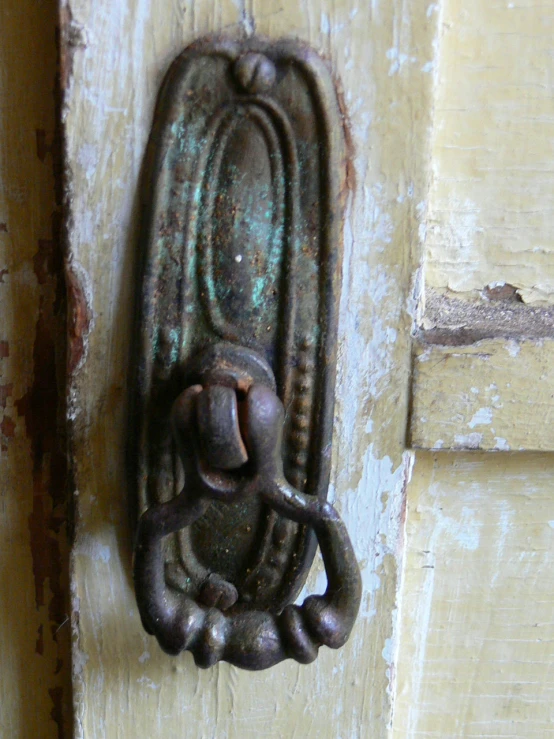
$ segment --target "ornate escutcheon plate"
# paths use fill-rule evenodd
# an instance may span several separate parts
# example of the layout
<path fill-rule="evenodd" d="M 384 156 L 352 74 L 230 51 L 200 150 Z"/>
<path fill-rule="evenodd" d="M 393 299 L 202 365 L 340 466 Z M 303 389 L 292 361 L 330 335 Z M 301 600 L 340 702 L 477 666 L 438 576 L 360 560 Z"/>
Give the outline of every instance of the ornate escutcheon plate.
<path fill-rule="evenodd" d="M 138 470 L 139 514 L 152 505 L 175 497 L 183 486 L 183 473 L 171 433 L 170 412 L 174 400 L 193 379 L 195 358 L 211 346 L 213 354 L 244 346 L 268 365 L 285 410 L 283 451 L 285 478 L 299 491 L 325 499 L 329 480 L 335 374 L 337 317 L 341 264 L 341 199 L 345 170 L 343 125 L 332 80 L 324 62 L 311 49 L 292 41 L 207 39 L 192 44 L 172 63 L 159 96 L 144 171 L 141 294 L 138 319 L 137 374 L 132 422 L 134 471 Z M 277 514 L 256 497 L 231 503 L 212 501 L 203 515 L 190 526 L 164 540 L 165 584 L 196 599 L 212 572 L 236 587 L 238 598 L 230 610 L 257 609 L 278 613 L 299 594 L 314 555 L 316 541 L 309 529 Z"/>

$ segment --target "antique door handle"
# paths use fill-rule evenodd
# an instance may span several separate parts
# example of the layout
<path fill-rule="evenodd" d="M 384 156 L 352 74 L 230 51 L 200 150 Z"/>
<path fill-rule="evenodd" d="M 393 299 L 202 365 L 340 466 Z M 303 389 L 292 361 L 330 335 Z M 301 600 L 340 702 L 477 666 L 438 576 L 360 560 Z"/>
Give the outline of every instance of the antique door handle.
<path fill-rule="evenodd" d="M 209 667 L 221 659 L 247 669 L 264 669 L 290 656 L 303 664 L 313 661 L 321 644 L 338 649 L 347 640 L 358 611 L 361 593 L 360 576 L 354 552 L 344 524 L 332 505 L 313 496 L 303 494 L 288 483 L 284 475 L 281 449 L 284 409 L 273 388 L 266 384 L 258 384 L 244 370 L 253 353 L 223 344 L 216 353 L 209 352 L 207 359 L 213 362 L 208 372 L 220 373 L 223 365 L 228 374 L 220 379 L 224 384 L 191 385 L 173 403 L 172 422 L 185 473 L 185 486 L 179 495 L 167 502 L 154 504 L 140 517 L 134 568 L 138 604 L 145 628 L 156 636 L 163 649 L 173 655 L 187 648 L 192 651 L 198 666 Z M 172 600 L 168 595 L 165 580 L 162 545 L 163 537 L 189 526 L 205 512 L 211 500 L 233 502 L 255 495 L 282 517 L 313 527 L 322 552 L 328 583 L 326 594 L 309 596 L 301 606 L 289 604 L 279 613 L 257 610 L 231 611 L 239 597 L 236 586 L 212 572 L 203 583 L 196 599 L 187 596 Z"/>
<path fill-rule="evenodd" d="M 211 38 L 194 43 L 173 63 L 160 94 L 145 169 L 144 263 L 138 333 L 138 360 L 131 430 L 139 509 L 134 566 L 135 589 L 143 625 L 169 654 L 190 650 L 199 666 L 209 667 L 221 659 L 247 669 L 263 669 L 291 657 L 305 664 L 315 659 L 319 646 L 341 647 L 349 636 L 361 602 L 361 578 L 352 545 L 340 515 L 326 499 L 330 464 L 341 251 L 341 195 L 344 183 L 344 153 L 341 118 L 330 75 L 317 54 L 299 43 Z M 294 605 L 315 553 L 316 542 L 320 546 L 328 582 L 325 594 L 309 596 L 301 606 Z"/>

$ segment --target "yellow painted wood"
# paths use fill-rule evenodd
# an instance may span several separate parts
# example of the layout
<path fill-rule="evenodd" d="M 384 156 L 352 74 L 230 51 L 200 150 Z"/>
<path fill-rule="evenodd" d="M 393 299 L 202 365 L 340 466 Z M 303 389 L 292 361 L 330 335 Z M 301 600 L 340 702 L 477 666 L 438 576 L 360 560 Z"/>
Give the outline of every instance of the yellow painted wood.
<path fill-rule="evenodd" d="M 57 487 L 60 479 L 51 466 L 56 454 L 55 395 L 55 356 L 48 353 L 54 348 L 56 325 L 54 315 L 62 263 L 55 263 L 53 216 L 56 209 L 51 152 L 55 124 L 54 107 L 57 3 L 52 1 L 2 0 L 0 7 L 0 737 L 7 739 L 56 739 L 69 736 L 67 709 L 70 704 L 69 619 L 63 613 L 65 514 L 63 507 L 64 490 Z"/>
<path fill-rule="evenodd" d="M 433 177 L 429 197 L 429 212 L 426 243 L 426 283 L 432 287 L 477 295 L 487 284 L 508 283 L 516 287 L 526 302 L 552 302 L 554 291 L 554 232 L 552 228 L 554 209 L 553 167 L 554 157 L 554 98 L 552 94 L 554 17 L 554 4 L 549 0 L 525 0 L 494 2 L 479 0 L 442 0 L 434 5 L 440 14 L 441 35 L 436 88 L 432 156 Z"/>
<path fill-rule="evenodd" d="M 535 454 L 473 454 L 418 453 L 408 496 L 407 548 L 403 586 L 397 693 L 393 735 L 395 739 L 429 739 L 490 738 L 546 739 L 554 735 L 554 624 L 552 616 L 552 595 L 554 588 L 554 456 Z"/>
<path fill-rule="evenodd" d="M 530 341 L 538 336 L 552 336 L 552 315 L 546 311 L 540 317 L 525 305 L 509 313 L 502 307 L 512 308 L 518 296 L 526 302 L 542 305 L 551 302 L 554 286 L 553 194 L 551 157 L 554 128 L 554 103 L 549 82 L 553 64 L 550 46 L 554 21 L 554 3 L 526 2 L 483 3 L 478 0 L 444 0 L 436 5 L 441 30 L 435 75 L 431 176 L 422 275 L 424 285 L 417 315 L 423 344 L 414 347 L 412 403 L 408 442 L 412 447 L 426 449 L 553 450 L 554 439 L 548 424 L 554 413 L 553 378 L 551 370 L 552 338 Z M 439 333 L 448 345 L 465 332 L 463 343 L 489 338 L 466 346 L 425 346 L 425 332 Z"/>
<path fill-rule="evenodd" d="M 90 309 L 90 325 L 70 395 L 75 482 L 78 492 L 78 518 L 73 564 L 75 736 L 93 739 L 162 736 L 213 737 L 385 737 L 389 731 L 394 693 L 398 573 L 401 566 L 404 496 L 411 455 L 404 450 L 410 364 L 412 254 L 418 253 L 425 199 L 436 15 L 430 5 L 414 1 L 294 0 L 239 3 L 207 0 L 186 3 L 167 0 L 63 0 L 62 8 L 66 90 L 64 117 L 70 190 L 69 270 L 83 297 L 82 316 Z M 322 650 L 317 662 L 305 668 L 288 662 L 257 676 L 223 665 L 201 673 L 187 654 L 170 660 L 141 629 L 132 591 L 124 461 L 126 385 L 137 240 L 137 183 L 157 90 L 171 59 L 196 36 L 222 30 L 232 34 L 257 32 L 271 36 L 292 35 L 309 41 L 330 60 L 348 109 L 353 158 L 347 203 L 334 462 L 331 492 L 350 529 L 363 572 L 364 594 L 359 621 L 348 646 L 340 652 Z M 325 581 L 317 567 L 309 581 L 310 590 L 322 591 Z"/>
<path fill-rule="evenodd" d="M 418 315 L 421 342 L 414 345 L 412 400 L 407 442 L 417 449 L 460 450 L 456 453 L 418 451 L 408 494 L 406 550 L 402 577 L 397 691 L 392 732 L 394 739 L 456 739 L 463 737 L 546 739 L 554 734 L 553 690 L 552 556 L 554 539 L 554 459 L 549 454 L 511 453 L 507 450 L 553 450 L 554 438 L 550 429 L 554 413 L 553 339 L 530 339 L 548 333 L 549 313 L 539 316 L 526 305 L 508 315 L 502 303 L 485 303 L 486 296 L 513 300 L 511 284 L 526 303 L 551 303 L 554 288 L 552 162 L 554 107 L 551 93 L 553 4 L 535 1 L 488 3 L 476 1 L 442 0 L 436 3 L 441 32 L 435 78 L 435 110 L 432 140 L 432 170 L 422 280 L 425 285 Z M 466 449 L 499 450 L 503 454 L 463 453 Z M 504 332 L 513 337 L 476 340 L 471 336 L 499 336 Z M 465 345 L 439 346 L 441 340 Z"/>
<path fill-rule="evenodd" d="M 454 347 L 415 345 L 409 443 L 413 448 L 430 449 L 527 450 L 554 451 L 554 341 L 549 339 L 537 341 L 521 341 L 496 339 L 481 341 L 468 346 Z"/>

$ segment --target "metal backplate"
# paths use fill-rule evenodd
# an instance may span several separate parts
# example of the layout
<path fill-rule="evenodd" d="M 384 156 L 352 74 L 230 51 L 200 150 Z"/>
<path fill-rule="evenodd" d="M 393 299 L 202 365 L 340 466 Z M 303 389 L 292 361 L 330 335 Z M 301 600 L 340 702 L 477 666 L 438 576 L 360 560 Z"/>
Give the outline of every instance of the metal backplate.
<path fill-rule="evenodd" d="M 181 465 L 174 446 L 169 420 L 172 403 L 191 381 L 195 357 L 211 345 L 228 344 L 250 348 L 266 360 L 275 377 L 278 394 L 286 410 L 283 450 L 286 477 L 297 489 L 324 499 L 329 477 L 335 375 L 337 316 L 341 263 L 341 194 L 345 167 L 342 122 L 331 77 L 325 64 L 313 51 L 297 42 L 206 38 L 190 46 L 172 63 L 159 97 L 144 171 L 141 292 L 139 315 L 138 367 L 133 420 L 134 467 L 138 464 L 138 512 L 178 494 L 183 484 Z M 237 587 L 239 598 L 233 609 L 264 609 L 277 613 L 300 591 L 315 551 L 312 532 L 266 508 L 258 497 L 234 504 L 213 501 L 204 515 L 190 527 L 165 539 L 166 583 L 196 598 L 208 576 L 214 572 Z"/>

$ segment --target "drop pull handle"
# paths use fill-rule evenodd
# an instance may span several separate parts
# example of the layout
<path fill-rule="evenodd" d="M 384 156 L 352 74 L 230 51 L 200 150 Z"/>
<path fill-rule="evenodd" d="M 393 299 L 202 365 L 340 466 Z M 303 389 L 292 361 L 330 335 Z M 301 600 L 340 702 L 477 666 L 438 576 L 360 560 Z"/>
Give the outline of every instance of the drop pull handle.
<path fill-rule="evenodd" d="M 209 667 L 221 659 L 247 669 L 263 669 L 291 657 L 304 664 L 315 660 L 320 644 L 338 649 L 347 641 L 358 611 L 361 593 L 360 575 L 351 542 L 340 516 L 331 504 L 296 490 L 285 478 L 281 453 L 285 409 L 273 389 L 250 378 L 247 386 L 234 387 L 231 372 L 227 384 L 191 385 L 173 403 L 172 422 L 174 436 L 184 468 L 185 484 L 180 494 L 169 501 L 153 505 L 144 512 L 139 521 L 134 570 L 137 598 L 144 626 L 148 632 L 155 635 L 164 650 L 173 655 L 189 648 L 199 666 Z M 236 586 L 212 572 L 203 583 L 196 600 L 189 596 L 173 597 L 165 580 L 162 538 L 193 524 L 204 514 L 212 501 L 232 503 L 253 497 L 283 518 L 312 527 L 322 552 L 328 583 L 325 594 L 309 596 L 301 606 L 290 604 L 278 613 L 262 610 L 232 611 L 239 597 Z M 243 360 L 249 358 L 248 350 L 222 351 L 219 359 L 243 351 Z"/>
<path fill-rule="evenodd" d="M 189 649 L 200 667 L 210 667 L 222 659 L 245 669 L 265 669 L 289 657 L 305 664 L 315 660 L 320 646 L 341 647 L 351 634 L 361 600 L 361 578 L 349 535 L 336 509 L 327 501 L 333 416 L 338 306 L 341 259 L 341 208 L 345 163 L 341 116 L 331 78 L 325 64 L 311 49 L 297 42 L 208 38 L 191 45 L 173 63 L 159 96 L 144 172 L 144 229 L 136 375 L 131 432 L 139 512 L 134 561 L 135 591 L 143 625 L 170 655 Z M 295 605 L 319 544 L 327 578 L 327 589 Z"/>

